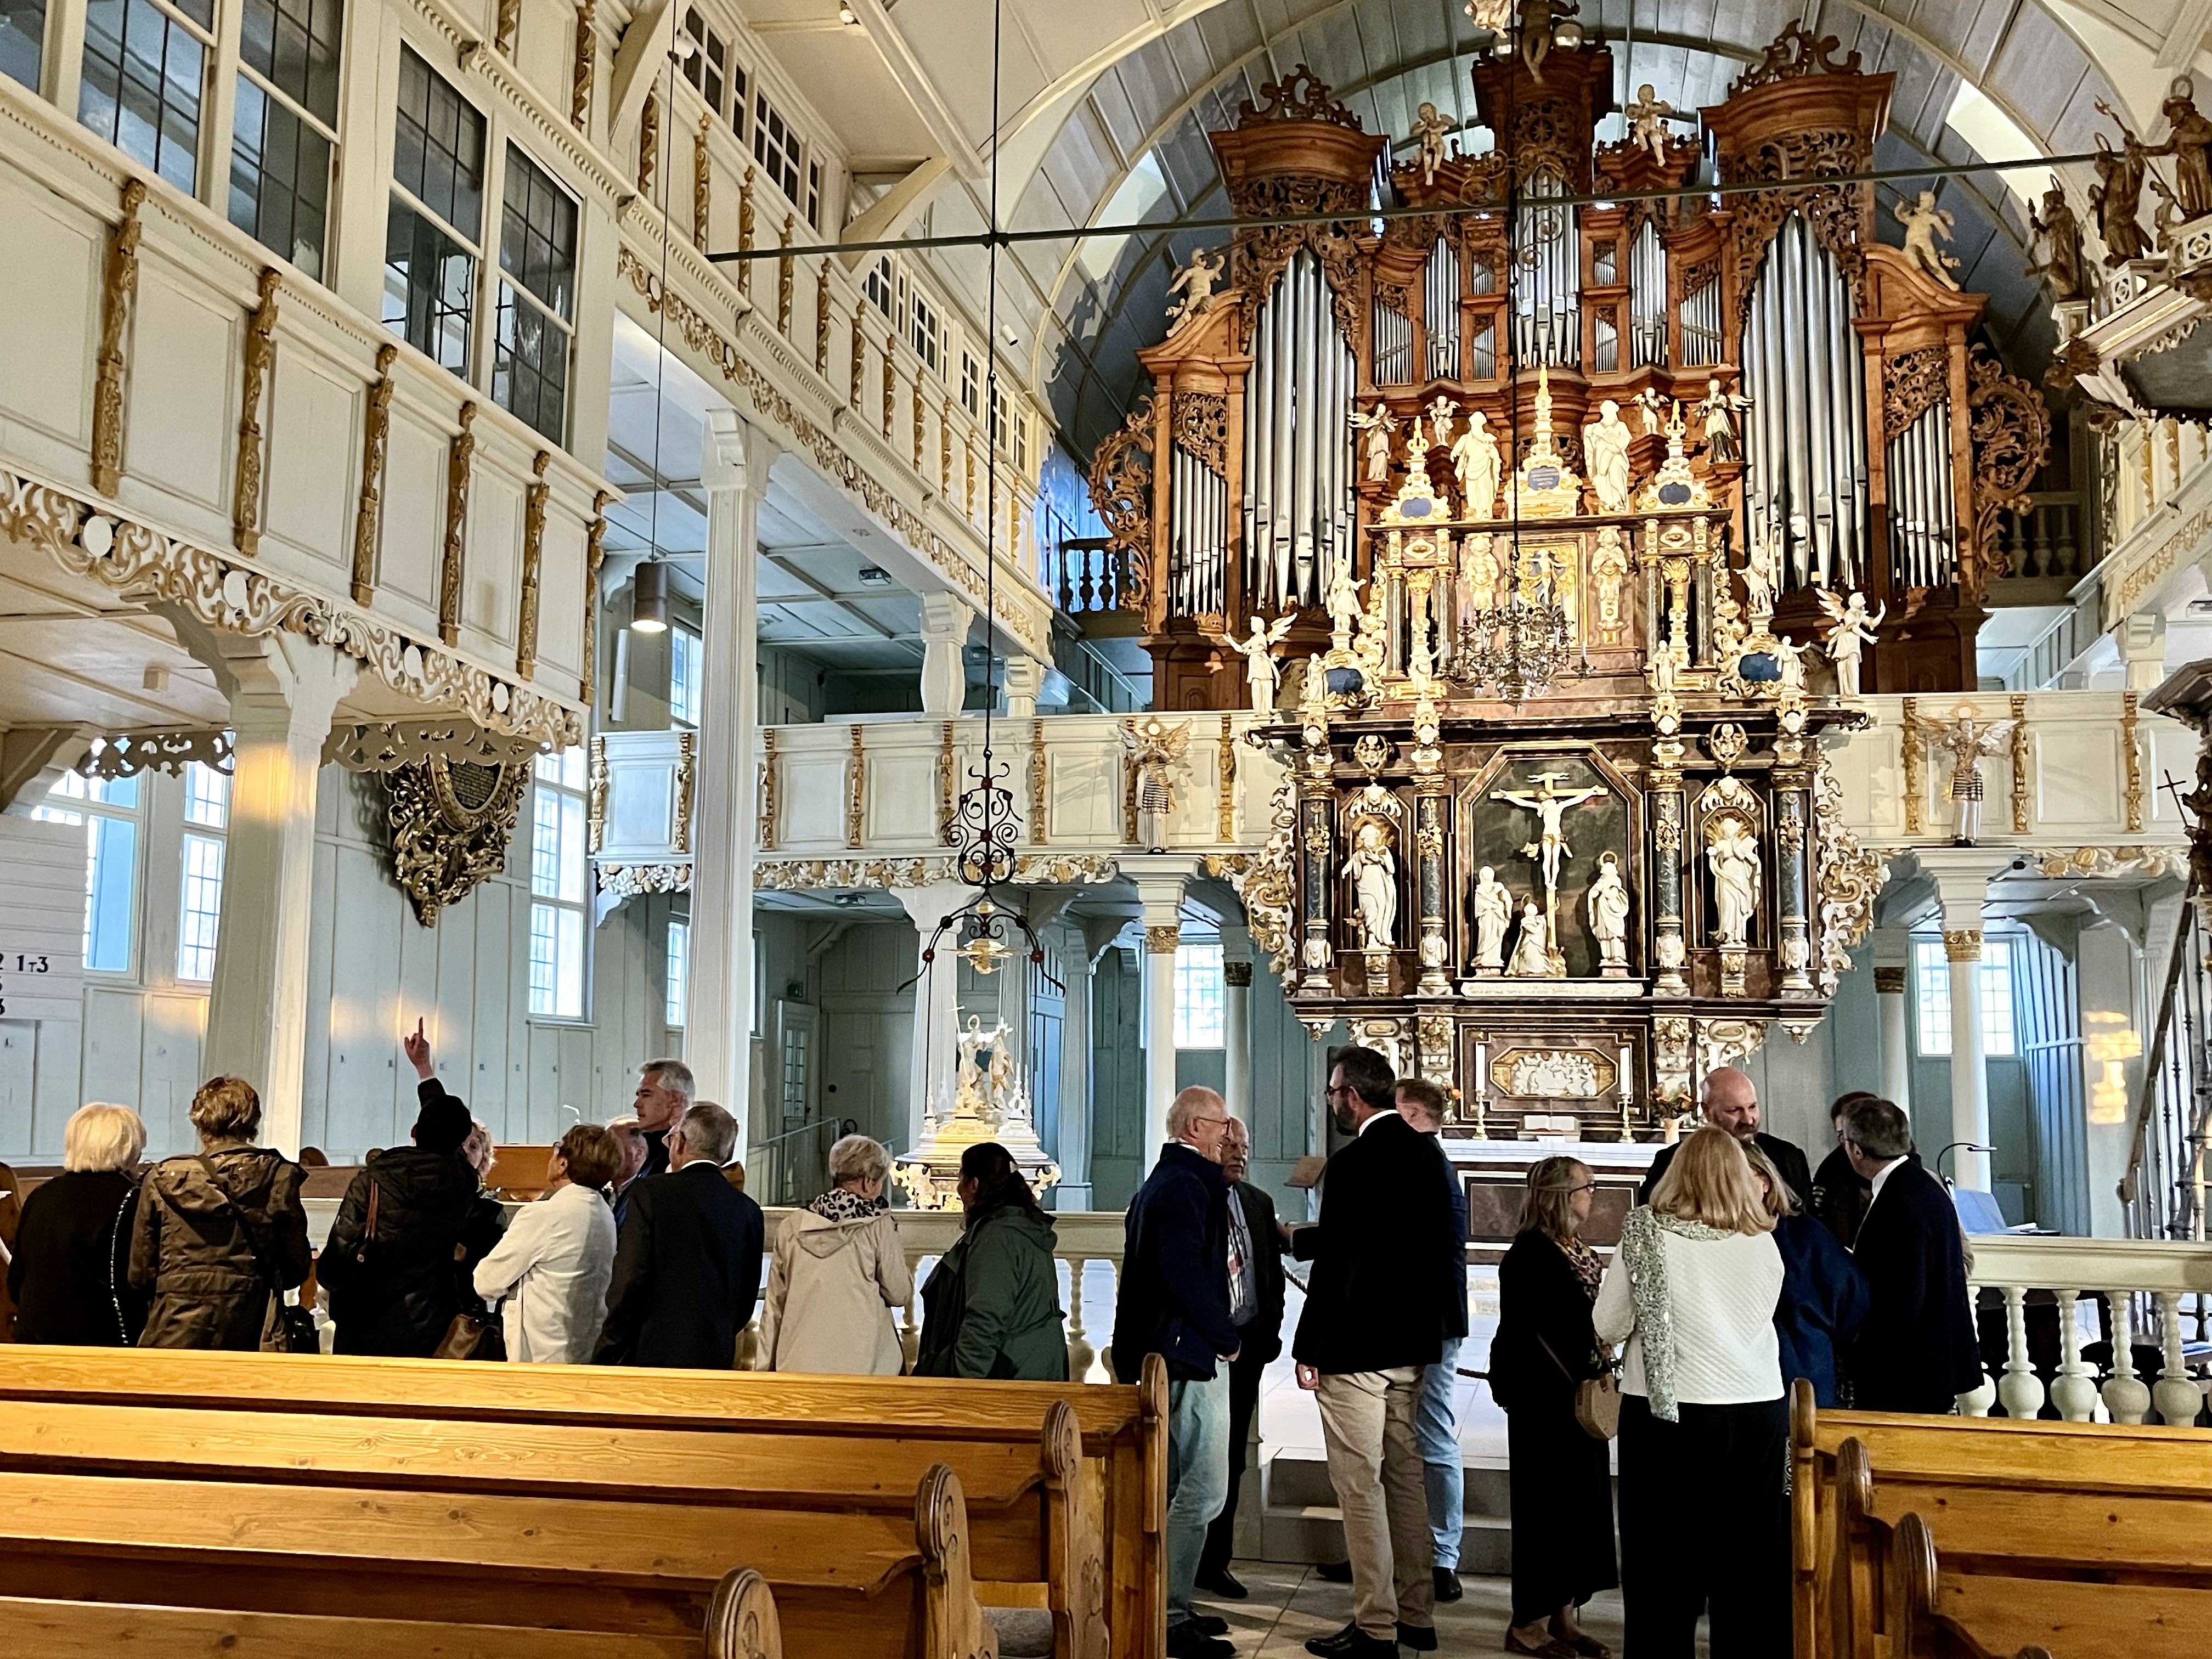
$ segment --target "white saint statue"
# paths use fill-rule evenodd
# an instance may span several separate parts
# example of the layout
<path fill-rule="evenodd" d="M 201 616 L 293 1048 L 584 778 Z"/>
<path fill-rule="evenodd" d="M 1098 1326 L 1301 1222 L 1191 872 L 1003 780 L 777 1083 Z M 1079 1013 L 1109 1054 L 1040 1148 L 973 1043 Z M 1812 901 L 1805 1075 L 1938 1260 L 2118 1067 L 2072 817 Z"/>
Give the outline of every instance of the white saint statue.
<path fill-rule="evenodd" d="M 1774 607 L 1776 577 L 1774 552 L 1771 543 L 1763 538 L 1753 540 L 1747 549 L 1742 575 L 1747 598 L 1747 612 L 1754 619 L 1771 617 Z"/>
<path fill-rule="evenodd" d="M 1372 483 L 1387 482 L 1389 468 L 1392 435 L 1399 425 L 1385 404 L 1378 401 L 1370 415 L 1352 415 L 1351 424 L 1365 429 L 1364 446 L 1366 481 Z"/>
<path fill-rule="evenodd" d="M 1717 921 L 1715 942 L 1724 946 L 1746 945 L 1758 903 L 1762 869 L 1759 846 L 1741 819 L 1731 814 L 1720 817 L 1710 831 L 1706 857 L 1712 878 Z"/>
<path fill-rule="evenodd" d="M 1509 970 L 1510 976 L 1547 978 L 1552 976 L 1547 927 L 1543 915 L 1533 899 L 1524 901 L 1521 920 L 1521 930 Z"/>
<path fill-rule="evenodd" d="M 1852 591 L 1846 603 L 1825 588 L 1817 591 L 1821 606 L 1832 624 L 1826 635 L 1827 652 L 1837 672 L 1838 696 L 1850 701 L 1859 698 L 1863 648 L 1876 642 L 1876 631 L 1887 616 L 1886 604 L 1869 617 L 1863 592 Z"/>
<path fill-rule="evenodd" d="M 1626 963 L 1626 928 L 1631 901 L 1620 873 L 1618 855 L 1609 851 L 1600 856 L 1597 873 L 1586 893 L 1586 903 L 1589 928 L 1597 945 L 1601 970 L 1625 969 Z"/>
<path fill-rule="evenodd" d="M 1625 625 L 1623 601 L 1630 563 L 1618 526 L 1607 526 L 1600 528 L 1591 565 L 1591 576 L 1598 603 L 1597 622 L 1601 640 L 1607 643 L 1618 642 Z"/>
<path fill-rule="evenodd" d="M 1482 867 L 1470 902 L 1475 924 L 1476 965 L 1479 970 L 1502 971 L 1504 965 L 1504 946 L 1511 916 L 1511 896 L 1508 889 L 1497 880 L 1492 866 Z"/>
<path fill-rule="evenodd" d="M 1802 697 L 1808 688 L 1804 659 L 1811 646 L 1796 644 L 1785 635 L 1776 639 L 1773 651 L 1779 670 L 1779 689 L 1784 695 Z"/>
<path fill-rule="evenodd" d="M 1360 824 L 1342 872 L 1343 877 L 1353 883 L 1358 922 L 1365 951 L 1385 951 L 1392 948 L 1398 900 L 1396 864 L 1385 826 L 1370 818 Z"/>
<path fill-rule="evenodd" d="M 1647 672 L 1651 687 L 1656 696 L 1671 696 L 1675 690 L 1677 665 L 1671 647 L 1662 644 L 1655 647 L 1651 653 Z"/>
<path fill-rule="evenodd" d="M 1451 432 L 1456 419 L 1458 406 L 1453 399 L 1441 393 L 1426 406 L 1425 411 L 1431 418 L 1431 443 L 1434 447 L 1449 449 L 1451 443 Z"/>
<path fill-rule="evenodd" d="M 1483 533 L 1470 533 L 1462 539 L 1461 581 L 1469 611 L 1480 612 L 1495 609 L 1498 601 L 1497 586 L 1501 572 L 1499 563 L 1492 550 L 1492 537 Z"/>
<path fill-rule="evenodd" d="M 1462 496 L 1463 518 L 1475 521 L 1486 521 L 1493 516 L 1504 465 L 1496 437 L 1487 430 L 1486 415 L 1479 409 L 1469 412 L 1467 429 L 1451 447 L 1451 456 Z"/>
<path fill-rule="evenodd" d="M 1630 500 L 1630 446 L 1633 436 L 1620 416 L 1620 404 L 1608 398 L 1601 404 L 1601 419 L 1583 427 L 1583 459 L 1600 512 L 1612 514 L 1627 512 Z"/>
<path fill-rule="evenodd" d="M 1224 645 L 1244 657 L 1251 708 L 1257 714 L 1273 714 L 1279 684 L 1279 667 L 1273 655 L 1273 647 L 1285 638 L 1295 620 L 1294 615 L 1285 615 L 1271 627 L 1257 616 L 1249 618 L 1252 632 L 1249 638 L 1239 641 L 1233 635 L 1222 635 Z"/>

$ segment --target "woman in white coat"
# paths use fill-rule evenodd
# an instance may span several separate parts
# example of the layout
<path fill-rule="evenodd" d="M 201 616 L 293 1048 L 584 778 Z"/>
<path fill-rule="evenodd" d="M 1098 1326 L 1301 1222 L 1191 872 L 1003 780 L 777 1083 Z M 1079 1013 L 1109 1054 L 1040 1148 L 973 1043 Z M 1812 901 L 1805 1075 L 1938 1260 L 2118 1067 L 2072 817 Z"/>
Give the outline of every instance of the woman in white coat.
<path fill-rule="evenodd" d="M 604 1324 L 617 1234 L 611 1209 L 602 1191 L 623 1166 L 623 1152 L 611 1132 L 595 1125 L 577 1125 L 566 1133 L 549 1158 L 547 1191 L 539 1200 L 518 1211 L 499 1243 L 475 1268 L 473 1287 L 487 1303 L 504 1298 L 502 1317 L 507 1358 L 518 1363 L 589 1364 Z"/>
<path fill-rule="evenodd" d="M 785 1219 L 775 1240 L 762 1324 L 763 1350 L 769 1370 L 788 1372 L 899 1375 L 904 1357 L 890 1310 L 906 1304 L 913 1294 L 913 1274 L 902 1249 L 896 1221 L 882 1199 L 890 1171 L 887 1151 L 866 1136 L 849 1134 L 831 1146 L 829 1161 L 830 1190 Z"/>

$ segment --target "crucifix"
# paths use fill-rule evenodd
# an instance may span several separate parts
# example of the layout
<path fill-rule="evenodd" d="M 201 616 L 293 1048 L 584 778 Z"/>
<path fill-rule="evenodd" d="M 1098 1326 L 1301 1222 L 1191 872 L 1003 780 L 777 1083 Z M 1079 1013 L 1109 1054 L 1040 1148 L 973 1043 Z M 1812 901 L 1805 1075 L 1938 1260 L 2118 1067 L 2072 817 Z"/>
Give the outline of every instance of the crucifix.
<path fill-rule="evenodd" d="M 1564 811 L 1606 795 L 1602 787 L 1568 792 L 1555 787 L 1570 775 L 1563 772 L 1548 772 L 1534 775 L 1534 790 L 1493 790 L 1490 798 L 1537 812 L 1540 823 L 1538 839 L 1524 844 L 1522 853 L 1539 863 L 1544 881 L 1547 936 L 1556 963 L 1559 957 L 1556 902 L 1556 886 L 1560 859 L 1573 855 L 1561 826 Z"/>

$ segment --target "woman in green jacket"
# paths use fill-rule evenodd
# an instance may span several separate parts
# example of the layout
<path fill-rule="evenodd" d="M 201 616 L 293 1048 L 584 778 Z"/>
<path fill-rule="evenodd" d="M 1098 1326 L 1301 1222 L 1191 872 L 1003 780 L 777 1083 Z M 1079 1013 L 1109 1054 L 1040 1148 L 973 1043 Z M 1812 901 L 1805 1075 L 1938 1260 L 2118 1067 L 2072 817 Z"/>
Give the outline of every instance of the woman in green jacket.
<path fill-rule="evenodd" d="M 940 1260 L 923 1289 L 925 1318 L 915 1375 L 1053 1381 L 1067 1381 L 1067 1350 L 1054 1251 L 1054 1231 L 1006 1147 L 992 1141 L 972 1146 L 963 1153 L 957 1192 L 966 1213 L 963 1235 Z"/>

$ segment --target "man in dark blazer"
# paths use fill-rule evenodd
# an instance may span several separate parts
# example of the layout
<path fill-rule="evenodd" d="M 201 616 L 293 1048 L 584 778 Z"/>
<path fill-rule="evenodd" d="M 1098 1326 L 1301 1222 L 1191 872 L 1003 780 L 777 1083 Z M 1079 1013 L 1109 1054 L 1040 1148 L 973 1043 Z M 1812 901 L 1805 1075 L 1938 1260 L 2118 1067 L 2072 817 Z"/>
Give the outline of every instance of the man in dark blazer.
<path fill-rule="evenodd" d="M 1161 1354 L 1169 1376 L 1169 1490 L 1165 1528 L 1168 1577 L 1165 1649 L 1170 1659 L 1233 1659 L 1225 1620 L 1198 1612 L 1192 1595 L 1208 1528 L 1223 1507 L 1228 1480 L 1229 1363 L 1237 1358 L 1242 1338 L 1236 1320 L 1243 1275 L 1232 1276 L 1227 1213 L 1229 1187 L 1221 1166 L 1231 1118 L 1219 1094 L 1194 1086 L 1176 1096 L 1167 1116 L 1170 1140 L 1126 1212 L 1124 1258 L 1118 1291 L 1111 1358 L 1119 1382 L 1136 1382 L 1146 1354 Z"/>
<path fill-rule="evenodd" d="M 1455 1241 L 1445 1154 L 1395 1111 L 1395 1075 L 1382 1054 L 1356 1045 L 1340 1051 L 1332 1067 L 1327 1103 L 1339 1132 L 1353 1138 L 1328 1162 L 1319 1221 L 1292 1232 L 1293 1253 L 1315 1263 L 1293 1347 L 1300 1387 L 1316 1391 L 1332 1485 L 1340 1504 L 1355 1594 L 1355 1619 L 1342 1630 L 1305 1644 L 1321 1659 L 1395 1659 L 1397 1643 L 1423 1652 L 1435 1649 L 1433 1561 L 1417 1420 L 1425 1369 L 1441 1358 L 1443 1308 L 1458 1289 L 1449 1262 Z"/>
<path fill-rule="evenodd" d="M 1459 1355 L 1468 1332 L 1466 1248 L 1468 1214 L 1465 1186 L 1448 1160 L 1445 1172 L 1455 1233 L 1447 1256 L 1455 1291 L 1442 1310 L 1442 1346 L 1438 1361 L 1425 1369 L 1417 1421 L 1434 1557 L 1433 1579 L 1437 1601 L 1461 1601 L 1464 1592 L 1457 1571 L 1464 1525 L 1464 1465 L 1456 1414 Z M 1395 1109 L 1417 1130 L 1439 1143 L 1449 1108 L 1441 1088 L 1429 1079 L 1400 1079 Z"/>
<path fill-rule="evenodd" d="M 1224 1507 L 1209 1528 L 1195 1581 L 1199 1588 L 1233 1600 L 1245 1599 L 1249 1591 L 1230 1571 L 1241 1482 L 1246 1471 L 1249 1442 L 1265 1367 L 1280 1354 L 1285 1280 L 1280 1262 L 1279 1223 L 1271 1196 L 1248 1181 L 1251 1136 L 1244 1123 L 1232 1118 L 1227 1127 L 1222 1168 L 1230 1185 L 1229 1221 L 1233 1229 L 1241 1219 L 1247 1241 L 1240 1253 L 1249 1280 L 1248 1293 L 1237 1300 L 1243 1316 L 1236 1321 L 1240 1341 L 1237 1357 L 1230 1364 L 1228 1485 Z"/>
<path fill-rule="evenodd" d="M 1810 1202 L 1812 1185 L 1808 1163 L 1803 1151 L 1792 1143 L 1759 1131 L 1760 1112 L 1755 1085 L 1746 1073 L 1730 1066 L 1712 1071 L 1705 1080 L 1704 1124 L 1724 1128 L 1741 1141 L 1753 1142 L 1764 1152 L 1802 1206 Z M 1637 1203 L 1646 1205 L 1671 1162 L 1679 1143 L 1661 1148 L 1637 1193 Z"/>
<path fill-rule="evenodd" d="M 618 1240 L 597 1364 L 730 1370 L 734 1368 L 736 1337 L 751 1317 L 761 1285 L 764 1221 L 757 1203 L 730 1187 L 721 1169 L 736 1151 L 736 1123 L 723 1108 L 702 1102 L 687 1109 L 668 1133 L 670 1173 L 640 1180 L 630 1190 Z"/>
<path fill-rule="evenodd" d="M 1954 1411 L 1957 1396 L 1981 1385 L 1983 1370 L 1965 1264 L 1964 1241 L 1955 1208 L 1942 1182 L 1912 1157 L 1910 1125 L 1899 1108 L 1885 1100 L 1859 1102 L 1851 1109 L 1844 1145 L 1855 1170 L 1872 1184 L 1874 1197 L 1857 1233 L 1853 1255 L 1870 1291 L 1870 1305 L 1852 1340 L 1848 1367 L 1856 1409 L 1943 1414 Z"/>

